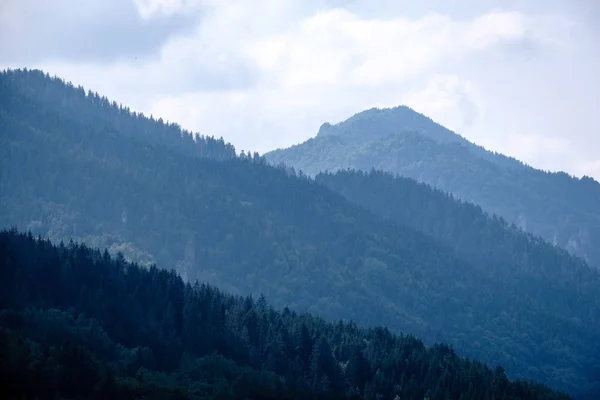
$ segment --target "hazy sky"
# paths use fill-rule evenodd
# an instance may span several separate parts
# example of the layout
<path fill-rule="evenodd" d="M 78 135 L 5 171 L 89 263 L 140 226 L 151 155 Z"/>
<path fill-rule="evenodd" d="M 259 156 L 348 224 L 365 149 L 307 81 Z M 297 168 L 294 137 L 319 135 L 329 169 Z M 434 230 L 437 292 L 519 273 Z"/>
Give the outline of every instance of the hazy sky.
<path fill-rule="evenodd" d="M 315 135 L 322 122 L 338 122 L 366 108 L 407 104 L 479 144 L 516 157 L 539 168 L 591 175 L 600 180 L 600 0 L 589 0 L 243 0 L 0 0 L 0 67 L 39 68 L 96 91 L 137 110 L 159 116 L 201 133 L 224 137 L 239 149 L 264 151 L 297 143 Z"/>

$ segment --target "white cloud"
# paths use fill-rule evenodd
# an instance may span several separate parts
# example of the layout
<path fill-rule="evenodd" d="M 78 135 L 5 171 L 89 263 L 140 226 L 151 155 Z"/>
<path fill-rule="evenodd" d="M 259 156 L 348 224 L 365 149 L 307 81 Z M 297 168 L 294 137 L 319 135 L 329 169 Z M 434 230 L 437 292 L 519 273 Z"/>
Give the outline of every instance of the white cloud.
<path fill-rule="evenodd" d="M 403 99 L 403 103 L 443 124 L 448 128 L 457 132 L 462 132 L 475 124 L 483 118 L 485 113 L 485 106 L 473 83 L 469 80 L 461 79 L 456 73 L 446 75 L 436 75 L 429 79 L 425 87 L 421 90 L 407 94 Z"/>
<path fill-rule="evenodd" d="M 183 122 L 213 134 L 226 136 L 241 148 L 263 150 L 290 145 L 315 133 L 322 121 L 343 119 L 355 112 L 374 106 L 394 106 L 408 98 L 403 94 L 428 71 L 434 71 L 453 57 L 460 57 L 520 38 L 525 34 L 524 19 L 520 14 L 496 12 L 468 21 L 457 21 L 445 16 L 433 14 L 414 21 L 399 17 L 383 19 L 366 19 L 346 10 L 335 9 L 322 11 L 273 34 L 245 39 L 242 52 L 253 60 L 263 73 L 256 87 L 242 93 L 235 91 L 229 94 L 199 93 L 156 101 L 151 108 L 154 113 L 164 115 L 169 119 Z M 447 82 L 446 96 L 453 96 L 452 100 L 437 98 L 434 102 L 458 101 L 458 105 L 475 104 L 470 97 L 476 91 L 472 83 Z M 416 108 L 428 112 L 433 96 L 437 95 L 431 86 L 425 89 L 428 103 Z M 476 105 L 469 115 L 464 114 L 460 123 L 470 124 L 483 105 Z M 458 84 L 463 92 L 459 97 L 453 92 Z M 428 85 L 440 84 L 428 81 Z M 226 114 L 225 118 L 214 117 Z"/>
<path fill-rule="evenodd" d="M 399 17 L 383 19 L 364 19 L 348 10 L 334 9 L 318 13 L 302 22 L 299 27 L 259 41 L 247 50 L 266 71 L 279 77 L 279 84 L 286 89 L 303 88 L 309 86 L 333 85 L 378 86 L 402 82 L 415 75 L 422 75 L 430 71 L 447 58 L 486 49 L 496 44 L 521 39 L 526 34 L 525 18 L 518 13 L 494 12 L 467 22 L 457 21 L 445 16 L 433 14 L 414 21 Z"/>

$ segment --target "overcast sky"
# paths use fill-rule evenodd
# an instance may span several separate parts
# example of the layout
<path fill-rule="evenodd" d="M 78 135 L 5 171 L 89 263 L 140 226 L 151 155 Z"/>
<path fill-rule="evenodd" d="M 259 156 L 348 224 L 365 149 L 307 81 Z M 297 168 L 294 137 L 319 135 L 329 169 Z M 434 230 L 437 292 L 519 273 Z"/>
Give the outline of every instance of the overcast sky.
<path fill-rule="evenodd" d="M 600 1 L 590 0 L 131 0 L 0 0 L 0 68 L 17 67 L 39 68 L 96 91 L 140 111 L 180 123 L 183 127 L 205 134 L 222 136 L 240 149 L 264 151 L 297 143 L 315 135 L 322 122 L 338 122 L 363 109 L 407 104 L 484 147 L 511 155 L 539 168 L 600 177 Z"/>

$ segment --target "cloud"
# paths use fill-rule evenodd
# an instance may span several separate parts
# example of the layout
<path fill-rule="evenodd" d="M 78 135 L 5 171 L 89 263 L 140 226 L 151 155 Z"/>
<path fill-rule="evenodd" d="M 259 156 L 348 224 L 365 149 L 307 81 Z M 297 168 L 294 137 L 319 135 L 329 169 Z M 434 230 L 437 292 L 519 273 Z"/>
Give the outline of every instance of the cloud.
<path fill-rule="evenodd" d="M 241 33 L 235 34 L 227 34 L 229 23 L 233 22 L 235 10 L 227 9 L 227 16 L 208 13 L 203 22 L 184 34 L 175 35 L 169 38 L 160 46 L 154 49 L 151 57 L 141 58 L 131 56 L 108 63 L 99 63 L 85 60 L 52 59 L 32 64 L 33 66 L 100 91 L 107 96 L 129 104 L 135 109 L 143 109 L 147 102 L 169 96 L 198 92 L 210 93 L 252 88 L 258 80 L 261 73 L 253 61 L 239 51 L 238 47 L 244 40 Z M 146 13 L 144 18 L 151 20 L 157 18 L 173 15 L 177 9 L 154 6 L 151 10 L 141 11 Z M 186 107 L 194 107 L 191 103 Z"/>
<path fill-rule="evenodd" d="M 113 62 L 123 57 L 146 56 L 153 55 L 171 36 L 184 32 L 192 26 L 195 20 L 182 14 L 167 16 L 150 20 L 144 20 L 132 2 L 121 0 L 60 0 L 48 1 L 26 0 L 3 0 L 0 4 L 0 63 L 5 63 L 25 65 L 49 59 L 73 62 L 87 62 L 106 63 Z"/>
<path fill-rule="evenodd" d="M 445 126 L 457 132 L 462 132 L 466 129 L 471 127 L 481 120 L 484 115 L 484 105 L 472 82 L 461 78 L 457 75 L 453 74 L 447 75 L 436 75 L 429 79 L 425 87 L 421 90 L 408 93 L 403 99 L 403 103 L 420 112 L 438 121 L 444 121 Z"/>
<path fill-rule="evenodd" d="M 495 11 L 464 22 L 436 14 L 427 15 L 420 19 L 410 20 L 402 17 L 369 19 L 343 9 L 329 9 L 320 11 L 273 34 L 263 35 L 247 42 L 242 52 L 257 65 L 262 74 L 257 86 L 246 92 L 234 92 L 217 96 L 200 93 L 160 100 L 151 105 L 151 109 L 173 120 L 186 121 L 192 126 L 204 129 L 213 134 L 225 136 L 242 148 L 262 151 L 290 145 L 316 133 L 319 125 L 326 120 L 334 121 L 344 119 L 356 112 L 374 106 L 393 106 L 406 101 L 415 103 L 419 97 L 415 94 L 411 97 L 405 94 L 420 92 L 420 110 L 434 113 L 430 105 L 446 102 L 445 108 L 460 108 L 460 120 L 453 127 L 457 129 L 474 124 L 484 106 L 472 97 L 476 91 L 472 83 L 442 78 L 456 75 L 440 73 L 435 80 L 422 78 L 470 55 L 497 49 L 508 43 L 520 40 L 527 35 L 528 20 L 518 13 Z M 228 117 L 221 119 L 214 116 L 224 114 L 225 109 Z"/>
<path fill-rule="evenodd" d="M 278 84 L 287 89 L 324 85 L 343 85 L 378 86 L 405 81 L 415 75 L 421 75 L 435 68 L 441 61 L 490 48 L 496 45 L 520 40 L 526 35 L 526 20 L 521 14 L 512 12 L 493 12 L 465 22 L 455 20 L 439 14 L 431 14 L 417 20 L 410 20 L 402 17 L 379 19 L 365 19 L 347 10 L 335 9 L 321 12 L 305 20 L 296 28 L 264 39 L 252 46 L 248 51 L 262 68 L 279 79 Z"/>

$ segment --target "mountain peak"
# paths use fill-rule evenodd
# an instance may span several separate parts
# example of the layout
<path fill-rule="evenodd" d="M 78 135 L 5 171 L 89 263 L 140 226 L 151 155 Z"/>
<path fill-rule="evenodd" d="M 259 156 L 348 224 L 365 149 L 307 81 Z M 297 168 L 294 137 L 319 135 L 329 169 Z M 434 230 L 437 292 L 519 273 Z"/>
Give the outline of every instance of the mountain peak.
<path fill-rule="evenodd" d="M 440 143 L 465 143 L 466 141 L 463 137 L 435 122 L 430 118 L 416 111 L 405 105 L 401 105 L 391 108 L 380 108 L 374 107 L 357 113 L 345 120 L 334 125 L 328 122 L 324 123 L 320 128 L 317 136 L 342 135 L 360 142 L 388 137 L 387 136 L 409 132 L 418 132 Z"/>
<path fill-rule="evenodd" d="M 329 134 L 334 133 L 335 129 L 333 125 L 331 123 L 327 122 L 324 122 L 319 129 L 317 136 L 325 136 Z"/>

